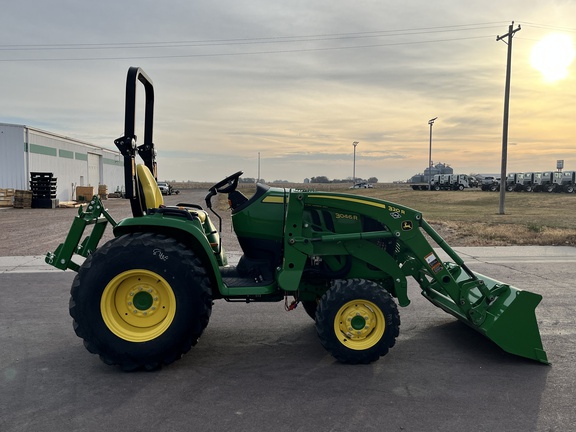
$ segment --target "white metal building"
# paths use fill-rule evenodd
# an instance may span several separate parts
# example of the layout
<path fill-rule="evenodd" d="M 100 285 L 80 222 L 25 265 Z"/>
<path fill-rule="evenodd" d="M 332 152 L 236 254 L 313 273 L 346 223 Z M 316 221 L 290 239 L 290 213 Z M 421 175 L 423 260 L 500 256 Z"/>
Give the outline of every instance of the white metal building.
<path fill-rule="evenodd" d="M 94 186 L 97 194 L 99 185 L 106 185 L 109 193 L 124 189 L 123 157 L 118 151 L 110 150 L 71 138 L 59 135 L 23 125 L 0 123 L 0 188 L 9 188 L 29 190 L 30 172 L 51 172 L 57 179 L 57 198 L 61 201 L 68 201 L 75 198 L 74 193 L 76 186 Z"/>

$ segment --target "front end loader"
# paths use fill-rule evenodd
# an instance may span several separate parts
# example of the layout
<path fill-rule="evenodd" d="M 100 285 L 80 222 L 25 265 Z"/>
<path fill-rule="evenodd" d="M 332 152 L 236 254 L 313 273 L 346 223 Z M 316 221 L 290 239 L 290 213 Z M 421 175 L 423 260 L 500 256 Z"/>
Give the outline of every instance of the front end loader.
<path fill-rule="evenodd" d="M 81 208 L 64 243 L 46 257 L 48 263 L 58 268 L 78 271 L 71 289 L 70 311 L 76 332 L 90 352 L 98 354 L 105 363 L 120 366 L 123 370 L 154 369 L 177 360 L 197 342 L 208 323 L 214 300 L 245 302 L 285 301 L 289 310 L 301 304 L 314 321 L 322 345 L 341 363 L 371 363 L 387 353 L 394 345 L 399 334 L 400 321 L 397 303 L 403 307 L 410 305 L 407 288 L 409 276 L 418 283 L 426 299 L 489 338 L 507 352 L 548 364 L 534 312 L 542 297 L 472 271 L 423 218 L 420 212 L 391 202 L 356 195 L 277 188 L 258 183 L 255 193 L 247 198 L 238 188 L 241 170 L 209 188 L 204 204 L 220 221 L 217 228 L 202 205 L 185 203 L 166 207 L 155 181 L 155 149 L 152 140 L 153 84 L 140 68 L 129 68 L 127 84 L 125 134 L 115 142 L 125 158 L 126 199 L 130 199 L 133 216 L 116 222 L 96 195 L 85 209 Z M 227 195 L 234 230 L 243 253 L 237 265 L 229 265 L 220 237 L 222 222 L 211 201 L 219 194 Z M 134 133 L 135 89 L 139 80 L 147 90 L 144 144 L 137 146 Z M 112 226 L 114 238 L 99 247 L 99 242 L 108 224 Z M 444 262 L 426 238 L 430 237 L 452 261 Z M 136 164 L 135 155 L 140 155 L 144 164 Z M 88 236 L 83 233 L 88 226 L 94 226 Z M 86 257 L 80 265 L 76 256 Z"/>

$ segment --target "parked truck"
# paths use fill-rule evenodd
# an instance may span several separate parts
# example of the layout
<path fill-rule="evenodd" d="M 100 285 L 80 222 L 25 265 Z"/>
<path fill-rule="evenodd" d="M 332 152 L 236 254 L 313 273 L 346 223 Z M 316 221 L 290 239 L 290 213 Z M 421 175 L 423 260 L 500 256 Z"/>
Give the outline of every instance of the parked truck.
<path fill-rule="evenodd" d="M 463 190 L 467 188 L 471 187 L 471 183 L 469 175 L 459 174 L 438 174 L 433 176 L 433 179 L 431 183 L 432 189 L 437 191 L 442 190 Z"/>
<path fill-rule="evenodd" d="M 527 172 L 523 174 L 522 185 L 522 190 L 526 191 L 527 192 L 532 192 L 534 188 L 534 186 L 537 180 L 541 177 L 541 173 L 537 172 Z"/>
<path fill-rule="evenodd" d="M 554 173 L 554 177 L 555 191 L 560 192 L 573 193 L 576 186 L 576 171 L 565 171 L 563 172 L 558 172 Z"/>
<path fill-rule="evenodd" d="M 541 172 L 539 178 L 535 178 L 534 187 L 534 192 L 546 192 L 550 193 L 555 191 L 556 187 L 554 180 L 554 172 L 552 171 Z"/>
<path fill-rule="evenodd" d="M 506 184 L 506 191 L 509 192 L 515 191 L 519 191 L 523 190 L 524 174 L 522 173 L 510 173 L 507 175 Z"/>
<path fill-rule="evenodd" d="M 495 191 L 499 191 L 500 185 L 500 177 L 492 176 L 486 176 L 482 179 L 480 187 L 484 191 L 489 191 L 493 192 Z"/>
<path fill-rule="evenodd" d="M 477 184 L 476 179 L 467 175 L 463 174 L 459 174 L 455 175 L 452 175 L 450 180 L 451 184 L 451 190 L 459 190 L 461 191 L 467 188 L 473 187 Z"/>

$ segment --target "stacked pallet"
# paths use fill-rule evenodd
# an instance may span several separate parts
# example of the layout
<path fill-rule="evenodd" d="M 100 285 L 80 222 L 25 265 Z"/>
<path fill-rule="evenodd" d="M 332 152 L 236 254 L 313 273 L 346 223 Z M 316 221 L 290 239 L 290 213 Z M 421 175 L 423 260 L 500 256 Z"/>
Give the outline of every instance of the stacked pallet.
<path fill-rule="evenodd" d="M 13 205 L 14 189 L 0 189 L 0 207 L 12 207 Z"/>
<path fill-rule="evenodd" d="M 57 178 L 53 176 L 53 173 L 37 172 L 30 172 L 30 188 L 32 192 L 32 208 L 54 208 L 58 207 L 58 201 L 56 198 Z"/>
<path fill-rule="evenodd" d="M 13 203 L 14 208 L 18 208 L 23 209 L 32 207 L 32 195 L 33 197 L 32 191 L 24 190 L 16 190 L 14 197 L 14 205 Z"/>
<path fill-rule="evenodd" d="M 99 185 L 98 190 L 99 199 L 104 200 L 108 199 L 108 195 L 107 186 L 105 185 Z"/>
<path fill-rule="evenodd" d="M 94 195 L 94 187 L 92 186 L 77 186 L 76 189 L 76 201 L 81 202 L 89 202 L 92 198 Z"/>

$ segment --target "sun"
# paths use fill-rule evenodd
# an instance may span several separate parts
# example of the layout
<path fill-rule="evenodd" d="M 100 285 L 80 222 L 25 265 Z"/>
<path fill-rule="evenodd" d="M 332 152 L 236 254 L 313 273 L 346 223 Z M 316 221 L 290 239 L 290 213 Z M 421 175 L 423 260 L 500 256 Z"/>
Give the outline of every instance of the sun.
<path fill-rule="evenodd" d="M 574 48 L 571 37 L 564 34 L 550 34 L 542 39 L 533 46 L 531 53 L 531 65 L 541 73 L 546 81 L 553 82 L 567 77 L 568 73 L 568 68 L 574 59 L 576 54 Z"/>

